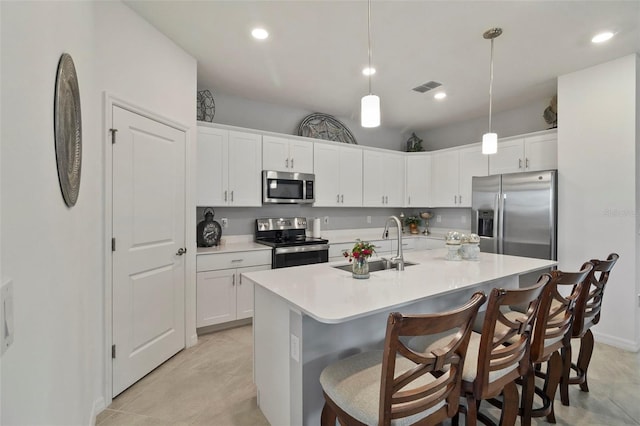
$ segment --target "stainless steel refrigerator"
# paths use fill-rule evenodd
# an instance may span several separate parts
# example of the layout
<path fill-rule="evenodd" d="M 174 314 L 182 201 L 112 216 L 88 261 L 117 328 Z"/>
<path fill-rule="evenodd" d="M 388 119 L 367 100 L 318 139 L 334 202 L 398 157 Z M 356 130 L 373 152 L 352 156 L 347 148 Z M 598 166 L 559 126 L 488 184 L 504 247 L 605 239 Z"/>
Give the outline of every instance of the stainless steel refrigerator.
<path fill-rule="evenodd" d="M 495 253 L 544 259 L 557 260 L 557 170 L 517 173 L 472 178 L 472 231 L 481 237 L 480 247 L 481 251 Z"/>

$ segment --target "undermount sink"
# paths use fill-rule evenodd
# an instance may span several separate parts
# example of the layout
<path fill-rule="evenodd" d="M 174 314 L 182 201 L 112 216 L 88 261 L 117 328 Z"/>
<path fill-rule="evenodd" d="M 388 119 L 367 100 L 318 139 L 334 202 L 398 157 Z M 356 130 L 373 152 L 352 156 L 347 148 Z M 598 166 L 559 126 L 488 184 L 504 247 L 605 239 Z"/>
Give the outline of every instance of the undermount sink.
<path fill-rule="evenodd" d="M 388 266 L 387 268 L 388 262 L 382 260 L 378 260 L 374 261 L 369 261 L 369 272 L 375 272 L 384 270 L 389 269 L 396 269 L 395 265 L 391 264 L 389 268 Z M 350 272 L 352 271 L 352 263 L 345 265 L 333 266 L 334 268 Z M 404 261 L 404 267 L 416 265 L 416 263 Z"/>

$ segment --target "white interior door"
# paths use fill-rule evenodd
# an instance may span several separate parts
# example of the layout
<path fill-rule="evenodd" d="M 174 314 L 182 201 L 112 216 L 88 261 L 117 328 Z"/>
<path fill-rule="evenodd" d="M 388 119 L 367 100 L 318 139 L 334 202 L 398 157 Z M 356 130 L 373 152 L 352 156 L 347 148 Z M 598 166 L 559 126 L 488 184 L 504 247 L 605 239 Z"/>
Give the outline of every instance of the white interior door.
<path fill-rule="evenodd" d="M 185 150 L 186 136 L 184 132 L 115 106 L 113 110 L 113 128 L 117 130 L 116 143 L 112 145 L 113 155 L 113 236 L 116 240 L 113 255 L 113 343 L 116 347 L 113 362 L 113 396 L 117 395 L 184 347 L 184 294 L 185 290 L 184 257 L 178 251 L 185 246 Z"/>

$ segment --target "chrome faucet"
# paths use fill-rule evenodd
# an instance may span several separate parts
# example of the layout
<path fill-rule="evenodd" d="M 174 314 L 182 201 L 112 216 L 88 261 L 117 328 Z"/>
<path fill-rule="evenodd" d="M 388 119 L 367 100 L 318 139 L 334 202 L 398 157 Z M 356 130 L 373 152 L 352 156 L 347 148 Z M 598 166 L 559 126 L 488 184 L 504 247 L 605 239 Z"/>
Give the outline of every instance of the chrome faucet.
<path fill-rule="evenodd" d="M 391 216 L 386 219 L 385 226 L 383 233 L 383 239 L 388 239 L 388 225 L 390 220 L 394 221 L 397 228 L 398 244 L 396 256 L 392 257 L 389 262 L 396 266 L 397 271 L 404 271 L 404 262 L 402 248 L 402 226 L 400 221 L 398 217 L 394 216 Z"/>

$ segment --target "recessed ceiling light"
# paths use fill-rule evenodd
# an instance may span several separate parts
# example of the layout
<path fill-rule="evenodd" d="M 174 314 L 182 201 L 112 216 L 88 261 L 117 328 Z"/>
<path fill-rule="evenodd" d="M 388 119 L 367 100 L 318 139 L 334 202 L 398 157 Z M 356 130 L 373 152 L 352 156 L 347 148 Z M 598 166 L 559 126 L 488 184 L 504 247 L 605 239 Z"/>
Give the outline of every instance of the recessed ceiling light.
<path fill-rule="evenodd" d="M 609 40 L 614 36 L 614 32 L 603 32 L 594 36 L 591 40 L 594 43 L 601 43 L 605 42 Z"/>
<path fill-rule="evenodd" d="M 254 28 L 251 33 L 253 37 L 259 40 L 263 40 L 267 38 L 268 38 L 269 34 L 265 29 L 261 28 Z"/>
<path fill-rule="evenodd" d="M 444 92 L 439 92 L 435 94 L 434 95 L 434 99 L 441 100 L 446 98 L 447 96 L 448 95 Z"/>
<path fill-rule="evenodd" d="M 365 67 L 362 72 L 365 76 L 373 75 L 376 73 L 376 69 L 372 67 L 371 68 L 367 67 Z"/>

